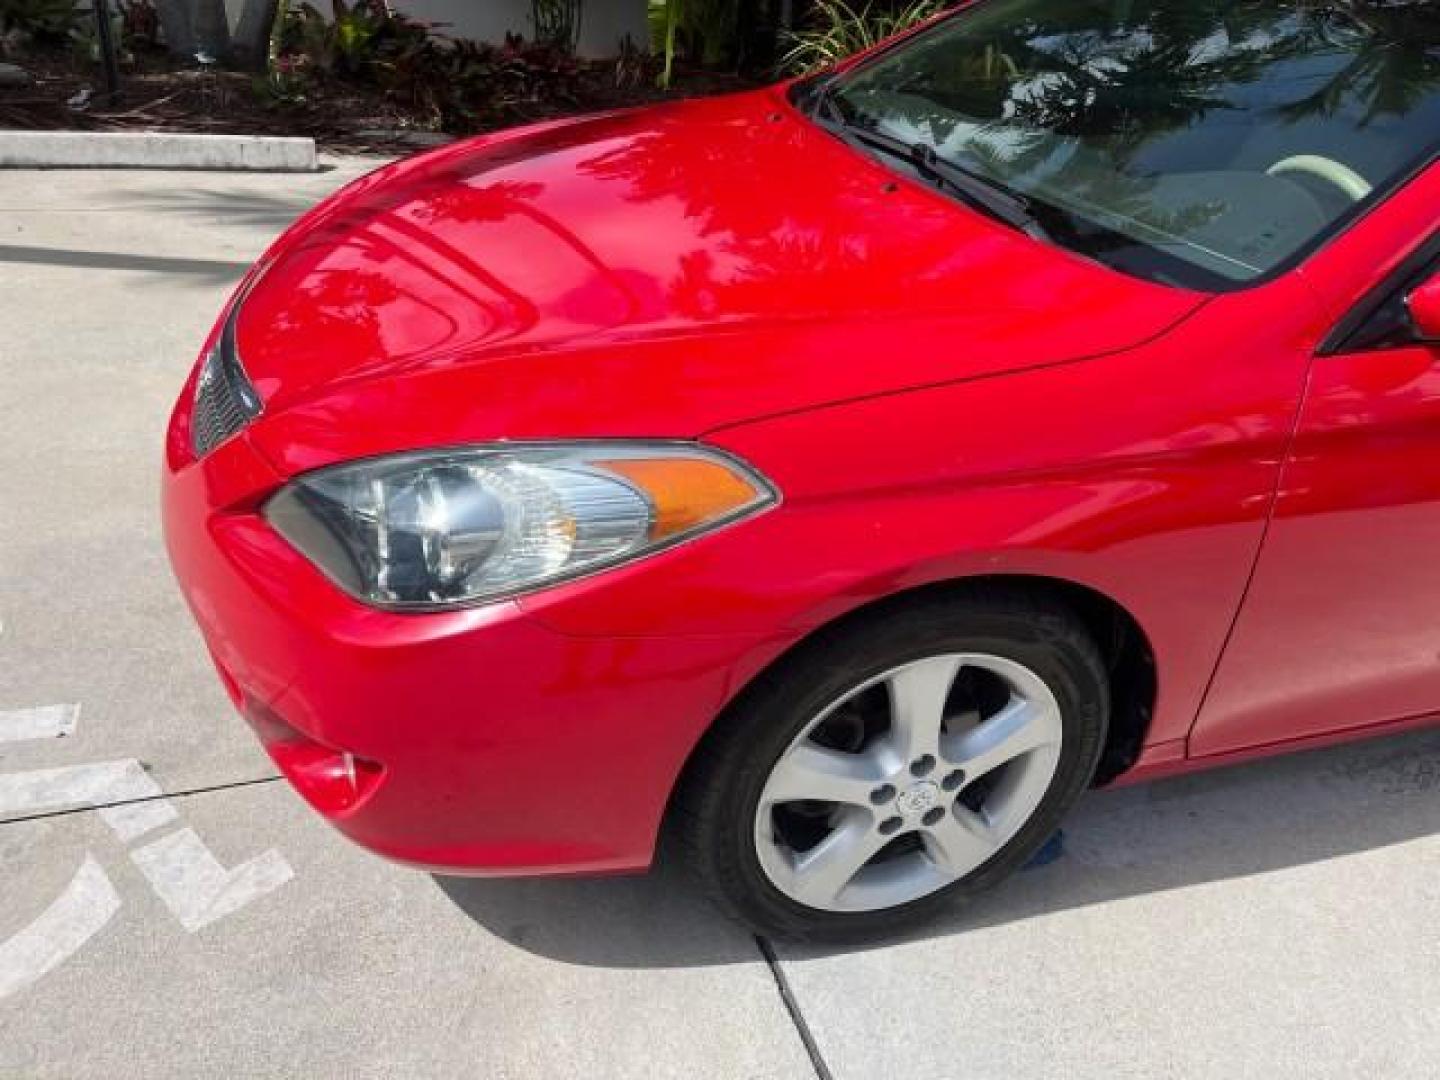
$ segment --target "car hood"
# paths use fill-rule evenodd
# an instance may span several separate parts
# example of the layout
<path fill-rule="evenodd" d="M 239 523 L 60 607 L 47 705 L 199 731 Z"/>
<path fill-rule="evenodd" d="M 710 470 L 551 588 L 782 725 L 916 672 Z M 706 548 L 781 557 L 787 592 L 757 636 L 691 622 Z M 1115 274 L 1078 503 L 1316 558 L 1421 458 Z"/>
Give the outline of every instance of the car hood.
<path fill-rule="evenodd" d="M 252 438 L 286 472 L 350 456 L 430 444 L 498 439 L 624 436 L 690 437 L 757 417 L 1116 352 L 1160 334 L 1203 302 L 1200 295 L 1138 281 L 1023 235 L 900 176 L 815 127 L 777 92 L 765 91 L 544 125 L 459 144 L 387 167 L 355 184 L 296 224 L 263 259 L 238 320 L 238 350 L 267 410 Z"/>

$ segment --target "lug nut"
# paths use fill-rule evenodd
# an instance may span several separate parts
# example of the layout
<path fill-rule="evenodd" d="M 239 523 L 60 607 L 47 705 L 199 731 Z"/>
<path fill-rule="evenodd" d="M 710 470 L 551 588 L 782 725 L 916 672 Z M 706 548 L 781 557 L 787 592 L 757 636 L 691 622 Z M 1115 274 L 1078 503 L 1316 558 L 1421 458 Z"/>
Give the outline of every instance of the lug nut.
<path fill-rule="evenodd" d="M 935 807 L 925 813 L 922 819 L 923 824 L 927 826 L 932 826 L 941 821 L 946 811 L 940 807 Z"/>
<path fill-rule="evenodd" d="M 870 794 L 870 800 L 875 805 L 880 805 L 892 799 L 895 795 L 895 788 L 889 784 L 882 784 L 874 789 Z"/>
<path fill-rule="evenodd" d="M 942 788 L 948 792 L 952 792 L 958 789 L 965 781 L 965 775 L 963 770 L 954 770 L 945 776 L 941 782 Z"/>
<path fill-rule="evenodd" d="M 928 774 L 933 768 L 935 764 L 935 759 L 933 756 L 926 754 L 913 761 L 910 766 L 910 772 L 917 777 L 922 777 Z"/>
<path fill-rule="evenodd" d="M 878 828 L 880 833 L 887 836 L 892 834 L 898 830 L 903 823 L 902 819 L 897 816 L 886 819 L 879 824 Z"/>

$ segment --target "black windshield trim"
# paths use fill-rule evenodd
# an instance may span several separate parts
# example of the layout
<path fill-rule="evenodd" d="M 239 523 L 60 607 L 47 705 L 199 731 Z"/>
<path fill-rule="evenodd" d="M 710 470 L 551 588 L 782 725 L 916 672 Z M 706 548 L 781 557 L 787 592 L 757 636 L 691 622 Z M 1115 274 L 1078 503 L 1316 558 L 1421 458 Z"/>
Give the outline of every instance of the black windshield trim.
<path fill-rule="evenodd" d="M 882 153 L 886 159 L 901 161 L 937 190 L 953 195 L 960 202 L 1036 240 L 1051 240 L 1050 235 L 1034 213 L 1030 200 L 1016 193 L 1000 182 L 936 155 L 927 144 L 910 144 L 878 131 L 849 123 L 837 103 L 827 97 L 822 89 L 811 112 L 812 120 L 852 147 L 871 156 Z M 831 112 L 829 117 L 822 118 L 821 113 Z"/>

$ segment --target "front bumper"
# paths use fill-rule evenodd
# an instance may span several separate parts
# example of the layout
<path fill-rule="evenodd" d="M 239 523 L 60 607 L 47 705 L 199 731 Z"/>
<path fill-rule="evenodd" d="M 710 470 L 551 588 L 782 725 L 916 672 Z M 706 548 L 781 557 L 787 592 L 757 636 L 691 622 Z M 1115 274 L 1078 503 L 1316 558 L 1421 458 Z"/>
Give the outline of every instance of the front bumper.
<path fill-rule="evenodd" d="M 583 637 L 557 632 L 511 602 L 438 614 L 396 614 L 371 609 L 343 595 L 266 524 L 258 506 L 282 481 L 241 434 L 197 463 L 172 446 L 163 481 L 163 522 L 171 563 L 227 688 L 281 769 L 313 806 L 350 838 L 387 857 L 437 870 L 491 874 L 625 871 L 648 866 L 669 795 L 689 753 L 751 664 L 755 640 L 741 636 Z"/>

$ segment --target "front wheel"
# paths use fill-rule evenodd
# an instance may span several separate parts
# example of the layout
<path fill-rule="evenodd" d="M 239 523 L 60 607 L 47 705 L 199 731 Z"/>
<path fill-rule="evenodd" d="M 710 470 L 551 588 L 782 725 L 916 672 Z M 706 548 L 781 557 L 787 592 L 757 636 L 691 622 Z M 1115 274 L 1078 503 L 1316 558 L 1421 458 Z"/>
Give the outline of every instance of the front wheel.
<path fill-rule="evenodd" d="M 760 932 L 788 938 L 835 938 L 892 930 L 925 917 L 938 905 L 988 888 L 1032 857 L 1090 782 L 1104 742 L 1108 697 L 1104 666 L 1082 623 L 1067 611 L 1037 604 L 1023 594 L 991 594 L 918 604 L 821 636 L 760 680 L 704 744 L 679 794 L 679 821 L 691 862 L 721 905 Z"/>

